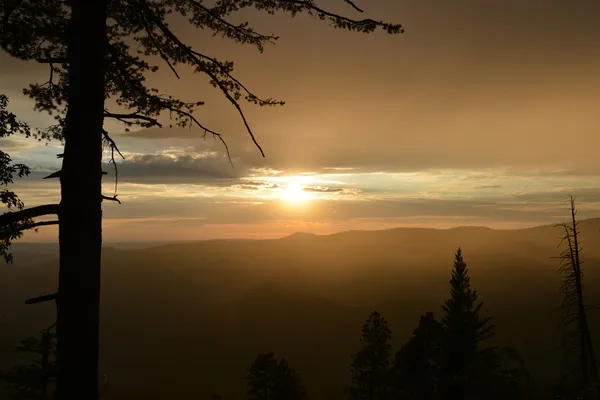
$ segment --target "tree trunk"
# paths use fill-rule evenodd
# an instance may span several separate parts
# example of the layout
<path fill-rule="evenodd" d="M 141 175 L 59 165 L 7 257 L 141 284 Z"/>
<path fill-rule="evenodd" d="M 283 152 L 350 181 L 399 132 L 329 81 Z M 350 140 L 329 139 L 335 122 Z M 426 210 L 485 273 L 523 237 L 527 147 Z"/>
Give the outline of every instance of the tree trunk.
<path fill-rule="evenodd" d="M 106 0 L 70 0 L 71 18 L 69 25 L 67 58 L 69 63 L 69 80 L 68 109 L 66 119 L 64 156 L 60 179 L 61 183 L 61 201 L 59 211 L 59 234 L 60 256 L 59 284 L 57 302 L 57 376 L 56 399 L 61 400 L 96 400 L 98 395 L 99 315 L 102 233 L 101 188 L 102 131 L 105 90 L 104 75 L 107 44 L 106 15 Z"/>

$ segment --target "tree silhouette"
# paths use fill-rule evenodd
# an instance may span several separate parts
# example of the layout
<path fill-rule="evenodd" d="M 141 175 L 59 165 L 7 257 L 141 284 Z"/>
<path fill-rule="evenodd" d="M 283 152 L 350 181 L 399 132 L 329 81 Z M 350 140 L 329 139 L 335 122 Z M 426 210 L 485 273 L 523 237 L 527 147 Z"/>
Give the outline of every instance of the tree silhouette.
<path fill-rule="evenodd" d="M 0 190 L 0 203 L 4 204 L 9 211 L 16 210 L 24 210 L 24 204 L 14 191 L 7 188 L 13 182 L 16 177 L 21 178 L 30 174 L 30 168 L 21 163 L 13 163 L 10 155 L 0 149 L 0 185 L 6 188 Z M 8 251 L 12 241 L 21 237 L 24 230 L 29 229 L 36 228 L 43 225 L 55 224 L 55 221 L 45 221 L 34 223 L 28 216 L 24 215 L 22 219 L 9 221 L 9 223 L 4 224 L 0 224 L 0 254 L 8 264 L 12 262 L 12 254 Z M 31 137 L 31 132 L 29 126 L 25 123 L 19 120 L 16 115 L 8 111 L 8 97 L 0 93 L 0 138 L 5 138 L 17 134 L 27 137 Z M 9 216 L 9 213 L 4 213 L 0 218 Z"/>
<path fill-rule="evenodd" d="M 392 386 L 397 397 L 408 400 L 426 400 L 433 399 L 437 391 L 437 384 L 439 373 L 439 348 L 442 335 L 442 326 L 434 317 L 433 313 L 428 312 L 420 318 L 419 324 L 413 333 L 412 337 L 396 353 L 392 369 Z"/>
<path fill-rule="evenodd" d="M 290 367 L 285 359 L 277 360 L 273 352 L 258 354 L 253 363 L 248 370 L 247 377 L 246 376 L 248 388 L 247 394 L 249 399 L 254 400 L 301 400 L 306 397 L 305 390 L 300 376 L 294 369 Z"/>
<path fill-rule="evenodd" d="M 52 394 L 55 381 L 55 361 L 56 353 L 54 325 L 41 332 L 40 338 L 29 337 L 23 340 L 16 350 L 19 352 L 32 353 L 38 356 L 32 364 L 14 366 L 14 367 L 1 375 L 3 379 L 14 393 L 12 398 L 15 400 L 49 400 L 53 398 Z"/>
<path fill-rule="evenodd" d="M 598 369 L 588 323 L 587 313 L 588 307 L 585 303 L 583 291 L 583 272 L 582 267 L 583 261 L 579 260 L 581 250 L 578 225 L 576 218 L 577 211 L 574 197 L 570 197 L 570 222 L 558 225 L 566 232 L 559 245 L 564 245 L 566 247 L 558 258 L 562 261 L 559 271 L 563 277 L 561 288 L 564 297 L 560 308 L 565 314 L 561 321 L 563 332 L 562 342 L 566 350 L 564 366 L 567 374 L 572 370 L 571 360 L 575 359 L 578 366 L 576 374 L 579 381 L 577 385 L 580 391 L 589 390 L 590 384 L 598 382 Z"/>
<path fill-rule="evenodd" d="M 388 327 L 387 321 L 375 310 L 369 317 L 362 328 L 361 344 L 361 348 L 357 353 L 352 356 L 351 370 L 352 380 L 352 384 L 348 389 L 349 395 L 354 399 L 380 400 L 385 398 L 388 390 L 389 378 L 389 367 L 391 352 L 391 332 Z"/>
<path fill-rule="evenodd" d="M 456 253 L 450 284 L 451 286 L 450 297 L 442 307 L 444 313 L 442 324 L 444 331 L 441 342 L 441 357 L 440 361 L 441 371 L 444 381 L 445 398 L 455 400 L 464 399 L 466 395 L 467 384 L 470 380 L 470 374 L 477 371 L 473 368 L 475 361 L 483 356 L 485 352 L 489 353 L 491 349 L 480 349 L 480 342 L 492 336 L 494 327 L 490 322 L 491 317 L 480 318 L 479 313 L 483 303 L 478 301 L 477 291 L 471 288 L 467 266 L 462 257 L 462 251 L 459 247 Z"/>
<path fill-rule="evenodd" d="M 242 110 L 240 99 L 262 106 L 284 104 L 280 101 L 259 98 L 233 75 L 233 62 L 219 60 L 182 42 L 167 23 L 167 16 L 179 15 L 195 26 L 241 44 L 250 44 L 262 52 L 265 45 L 278 40 L 276 35 L 258 33 L 246 23 L 236 25 L 227 20 L 231 14 L 246 8 L 272 13 L 279 11 L 293 15 L 307 13 L 346 30 L 368 33 L 380 28 L 391 34 L 400 33 L 402 26 L 369 19 L 357 20 L 328 11 L 312 0 L 219 0 L 211 7 L 198 0 L 171 0 L 158 2 L 146 0 L 111 1 L 59 0 L 38 1 L 4 0 L 0 9 L 0 47 L 13 57 L 49 65 L 50 77 L 47 83 L 30 85 L 24 92 L 35 101 L 37 110 L 49 112 L 57 121 L 56 125 L 36 133 L 39 138 L 64 140 L 62 170 L 51 175 L 60 179 L 61 204 L 17 212 L 0 217 L 0 228 L 15 222 L 48 214 L 59 215 L 60 270 L 59 275 L 57 323 L 58 368 L 57 395 L 59 399 L 96 399 L 98 395 L 98 340 L 102 229 L 102 200 L 117 200 L 117 194 L 106 196 L 101 193 L 103 139 L 113 155 L 119 153 L 115 143 L 103 127 L 104 118 L 115 118 L 129 126 L 136 124 L 143 127 L 162 126 L 159 117 L 168 111 L 178 126 L 197 126 L 203 135 L 211 135 L 224 142 L 222 134 L 206 126 L 192 114 L 203 102 L 199 100 L 190 102 L 177 99 L 145 83 L 145 73 L 158 70 L 155 59 L 161 59 L 178 79 L 177 66 L 184 64 L 205 75 L 235 108 L 252 140 L 264 155 Z M 108 110 L 104 100 L 114 98 L 120 109 Z M 363 12 L 352 0 L 342 0 L 355 11 Z"/>

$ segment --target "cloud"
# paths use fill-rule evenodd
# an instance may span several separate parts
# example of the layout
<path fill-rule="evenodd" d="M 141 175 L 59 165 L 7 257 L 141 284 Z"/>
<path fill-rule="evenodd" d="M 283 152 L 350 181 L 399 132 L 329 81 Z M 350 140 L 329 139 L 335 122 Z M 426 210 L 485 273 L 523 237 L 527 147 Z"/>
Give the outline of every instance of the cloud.
<path fill-rule="evenodd" d="M 357 189 L 340 188 L 328 187 L 317 186 L 311 187 L 313 186 L 309 186 L 301 189 L 306 192 L 321 193 L 335 194 L 350 195 L 355 195 L 360 194 L 361 190 Z"/>
<path fill-rule="evenodd" d="M 176 184 L 187 183 L 191 184 L 230 185 L 246 173 L 248 169 L 242 164 L 232 166 L 226 156 L 213 152 L 189 153 L 171 150 L 155 154 L 129 154 L 127 158 L 117 164 L 120 182 L 152 184 Z M 103 170 L 112 171 L 113 167 L 110 163 L 105 163 Z"/>
<path fill-rule="evenodd" d="M 255 203 L 241 203 L 228 201 L 224 198 L 220 200 L 214 199 L 166 199 L 157 207 L 147 208 L 137 202 L 128 203 L 124 200 L 123 206 L 104 207 L 107 219 L 119 218 L 114 212 L 118 212 L 121 218 L 141 218 L 149 220 L 155 219 L 158 223 L 172 218 L 177 221 L 185 219 L 196 219 L 196 226 L 211 225 L 215 227 L 214 236 L 218 236 L 219 226 L 235 225 L 245 225 L 266 226 L 272 222 L 284 221 L 308 225 L 317 222 L 333 224 L 351 223 L 356 220 L 379 220 L 381 224 L 387 225 L 409 220 L 419 220 L 435 218 L 442 222 L 463 225 L 475 220 L 490 226 L 508 223 L 520 223 L 541 224 L 561 222 L 568 212 L 555 208 L 515 205 L 497 205 L 470 201 L 429 199 L 418 201 L 346 201 L 342 202 L 326 201 L 315 201 L 305 209 L 291 209 L 276 200 L 267 200 Z M 579 218 L 589 218 L 595 215 L 583 211 Z M 177 222 L 168 224 L 176 228 Z M 486 204 L 490 207 L 480 207 Z"/>
<path fill-rule="evenodd" d="M 19 137 L 13 137 L 9 138 L 3 137 L 5 138 L 0 138 L 0 148 L 6 151 L 11 152 L 21 152 L 29 150 L 35 148 L 37 144 L 33 139 L 27 139 Z"/>
<path fill-rule="evenodd" d="M 474 189 L 493 189 L 502 188 L 502 185 L 483 185 L 479 186 L 475 186 Z"/>
<path fill-rule="evenodd" d="M 242 183 L 231 186 L 234 188 L 238 188 L 244 190 L 252 190 L 256 191 L 263 190 L 272 190 L 279 189 L 281 186 L 278 184 L 265 181 L 256 181 L 244 179 L 243 178 Z"/>

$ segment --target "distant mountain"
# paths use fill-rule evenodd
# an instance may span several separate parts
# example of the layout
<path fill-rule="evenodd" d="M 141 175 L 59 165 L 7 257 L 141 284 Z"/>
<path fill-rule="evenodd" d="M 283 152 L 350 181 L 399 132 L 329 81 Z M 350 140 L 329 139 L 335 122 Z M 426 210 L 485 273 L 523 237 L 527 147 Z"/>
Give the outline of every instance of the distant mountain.
<path fill-rule="evenodd" d="M 349 356 L 357 349 L 361 325 L 370 312 L 377 308 L 390 322 L 396 349 L 404 342 L 417 324 L 419 315 L 431 310 L 440 315 L 440 306 L 448 295 L 448 282 L 455 250 L 461 245 L 474 285 L 484 302 L 483 313 L 492 316 L 497 327 L 496 343 L 514 346 L 523 353 L 527 364 L 537 377 L 555 375 L 560 359 L 557 325 L 561 315 L 555 311 L 560 301 L 558 263 L 560 228 L 543 226 L 528 229 L 499 230 L 477 227 L 464 227 L 444 230 L 404 228 L 376 231 L 354 231 L 328 235 L 296 234 L 274 240 L 220 240 L 163 244 L 139 248 L 105 247 L 103 254 L 102 354 L 101 369 L 108 376 L 110 399 L 144 398 L 149 400 L 207 398 L 213 393 L 240 397 L 244 390 L 244 372 L 256 353 L 271 350 L 284 357 L 302 373 L 313 399 L 341 399 L 348 377 Z M 22 338 L 35 333 L 53 321 L 53 304 L 25 306 L 24 299 L 56 291 L 58 256 L 56 244 L 17 243 L 14 248 L 15 264 L 0 267 L 0 370 L 16 362 L 13 346 Z M 580 221 L 588 303 L 600 304 L 600 235 L 600 218 Z M 599 338 L 600 326 L 597 315 L 591 314 L 593 333 Z"/>

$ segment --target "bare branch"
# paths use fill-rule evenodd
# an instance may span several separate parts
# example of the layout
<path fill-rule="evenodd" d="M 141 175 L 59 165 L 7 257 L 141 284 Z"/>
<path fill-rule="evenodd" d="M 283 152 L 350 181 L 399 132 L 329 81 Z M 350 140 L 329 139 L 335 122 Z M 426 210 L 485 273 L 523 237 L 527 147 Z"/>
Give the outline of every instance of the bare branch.
<path fill-rule="evenodd" d="M 121 204 L 121 202 L 117 197 L 117 195 L 115 195 L 111 197 L 103 195 L 102 194 L 101 199 L 104 200 L 114 201 L 116 202 L 120 204 Z"/>
<path fill-rule="evenodd" d="M 103 135 L 106 141 L 107 140 L 109 142 L 112 147 L 122 158 L 122 159 L 126 159 L 125 158 L 121 152 L 119 150 L 114 140 L 111 138 L 106 130 L 103 130 Z"/>
<path fill-rule="evenodd" d="M 36 297 L 25 300 L 25 304 L 36 304 L 49 301 L 56 301 L 58 297 L 58 293 L 52 293 L 54 294 L 50 294 Z"/>
<path fill-rule="evenodd" d="M 365 11 L 361 9 L 351 0 L 344 0 L 344 2 L 348 4 L 357 11 L 361 13 Z"/>
<path fill-rule="evenodd" d="M 60 178 L 61 172 L 61 170 L 57 171 L 56 171 L 47 176 L 42 178 L 43 179 L 49 179 L 56 178 Z"/>
<path fill-rule="evenodd" d="M 114 156 L 115 150 L 124 160 L 125 158 L 119 150 L 114 140 L 110 137 L 109 133 L 105 130 L 103 130 L 103 134 L 104 138 L 109 144 L 110 149 L 111 153 L 111 162 L 113 165 L 115 173 L 115 183 L 113 196 L 116 198 L 118 187 L 118 167 Z"/>

